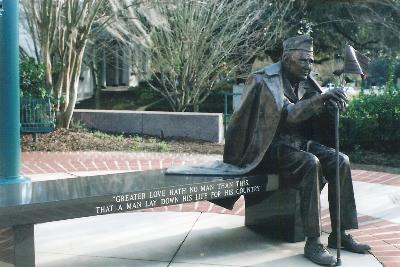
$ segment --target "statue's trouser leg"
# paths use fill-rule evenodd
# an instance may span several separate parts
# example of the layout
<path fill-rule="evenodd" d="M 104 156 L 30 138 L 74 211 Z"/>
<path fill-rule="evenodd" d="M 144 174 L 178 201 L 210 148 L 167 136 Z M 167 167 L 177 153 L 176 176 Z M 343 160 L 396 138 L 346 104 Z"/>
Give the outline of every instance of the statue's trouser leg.
<path fill-rule="evenodd" d="M 317 157 L 310 153 L 285 145 L 279 145 L 276 151 L 276 156 L 281 187 L 293 187 L 299 190 L 300 194 L 300 211 L 304 230 L 304 234 L 308 237 L 317 237 L 321 235 L 320 210 L 320 202 L 319 204 L 320 195 L 319 182 L 321 174 L 321 166 Z"/>
<path fill-rule="evenodd" d="M 340 192 L 341 200 L 341 230 L 356 229 L 358 228 L 357 214 L 352 181 L 350 168 L 349 157 L 341 152 L 339 155 L 339 170 L 341 190 Z M 335 149 L 327 147 L 313 141 L 309 146 L 309 152 L 317 156 L 322 166 L 323 175 L 328 182 L 328 198 L 332 229 L 336 229 L 336 182 L 335 184 L 336 176 L 336 162 Z M 324 183 L 321 183 L 320 189 L 324 188 Z"/>

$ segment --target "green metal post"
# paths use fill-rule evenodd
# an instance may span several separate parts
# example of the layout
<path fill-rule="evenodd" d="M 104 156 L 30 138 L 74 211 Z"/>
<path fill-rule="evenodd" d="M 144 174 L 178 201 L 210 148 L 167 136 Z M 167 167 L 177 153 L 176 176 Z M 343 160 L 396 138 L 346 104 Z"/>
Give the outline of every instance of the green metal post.
<path fill-rule="evenodd" d="M 26 182 L 26 180 L 20 176 L 20 136 L 19 93 L 19 45 L 18 20 L 19 16 L 18 11 L 19 5 L 19 1 L 13 0 L 0 0 L 0 184 L 17 183 Z"/>

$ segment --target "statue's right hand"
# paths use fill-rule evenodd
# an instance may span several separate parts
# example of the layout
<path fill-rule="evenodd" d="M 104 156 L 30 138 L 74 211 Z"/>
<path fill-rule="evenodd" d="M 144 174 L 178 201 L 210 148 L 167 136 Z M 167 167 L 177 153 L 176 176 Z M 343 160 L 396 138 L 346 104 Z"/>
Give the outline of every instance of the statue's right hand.
<path fill-rule="evenodd" d="M 329 100 L 330 99 L 334 100 L 336 102 L 341 101 L 339 102 L 344 102 L 348 103 L 348 99 L 345 93 L 342 88 L 341 88 L 338 87 L 331 90 L 327 91 L 321 95 L 323 96 L 325 101 Z"/>
<path fill-rule="evenodd" d="M 326 92 L 321 95 L 323 98 L 325 103 L 336 103 L 336 104 L 340 110 L 344 110 L 349 100 L 348 99 L 345 93 L 342 88 L 335 88 L 332 90 L 330 90 Z"/>

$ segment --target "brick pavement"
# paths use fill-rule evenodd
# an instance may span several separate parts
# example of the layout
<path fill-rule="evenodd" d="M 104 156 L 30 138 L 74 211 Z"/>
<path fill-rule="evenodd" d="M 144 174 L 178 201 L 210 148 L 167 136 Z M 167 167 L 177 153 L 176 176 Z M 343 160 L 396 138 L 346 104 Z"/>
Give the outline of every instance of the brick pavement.
<path fill-rule="evenodd" d="M 166 168 L 173 165 L 184 165 L 202 163 L 221 159 L 221 156 L 217 155 L 176 154 L 172 153 L 148 153 L 142 152 L 138 153 L 118 152 L 62 152 L 58 153 L 42 152 L 23 152 L 21 171 L 23 175 L 51 173 L 64 173 L 88 171 L 106 171 L 125 170 L 134 171 Z M 380 218 L 375 218 L 367 215 L 359 214 L 359 219 L 360 229 L 350 231 L 357 240 L 365 242 L 371 245 L 372 249 L 372 253 L 385 267 L 400 267 L 400 225 Z M 209 202 L 197 202 L 144 210 L 141 212 L 162 211 L 193 211 L 218 213 L 240 215 L 244 216 L 244 199 L 240 198 L 232 211 L 224 209 Z M 352 170 L 353 180 L 358 181 L 400 187 L 400 175 L 382 172 L 378 172 L 361 170 Z M 324 231 L 330 232 L 330 226 L 329 211 L 326 209 L 322 211 L 322 222 Z"/>

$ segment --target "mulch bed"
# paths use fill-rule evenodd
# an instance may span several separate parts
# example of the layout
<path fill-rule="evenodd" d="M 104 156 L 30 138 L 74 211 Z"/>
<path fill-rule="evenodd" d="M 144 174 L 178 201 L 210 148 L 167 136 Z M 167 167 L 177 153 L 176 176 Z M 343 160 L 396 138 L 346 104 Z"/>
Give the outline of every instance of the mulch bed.
<path fill-rule="evenodd" d="M 59 129 L 47 134 L 40 134 L 37 141 L 34 142 L 31 135 L 22 135 L 21 138 L 22 151 L 45 151 L 54 152 L 77 151 L 133 151 L 165 152 L 184 153 L 209 154 L 223 154 L 223 144 L 219 144 L 202 141 L 185 139 L 174 139 L 166 138 L 162 139 L 157 137 L 133 135 L 110 134 L 98 131 L 92 131 L 85 128 L 74 128 L 72 129 Z M 389 154 L 371 151 L 358 151 L 343 151 L 350 156 L 352 163 L 368 165 L 376 165 L 376 169 L 380 167 L 387 167 L 400 168 L 400 153 L 393 154 Z"/>
<path fill-rule="evenodd" d="M 113 134 L 109 134 L 97 131 L 91 131 L 83 128 L 81 129 L 58 129 L 50 133 L 44 134 L 40 134 L 36 142 L 34 142 L 31 135 L 21 135 L 21 141 L 22 151 L 43 151 L 54 152 L 77 151 L 138 151 L 161 152 L 190 153 L 207 154 L 223 154 L 223 144 L 218 144 L 209 142 L 185 139 L 176 139 L 160 138 L 148 136 Z"/>

